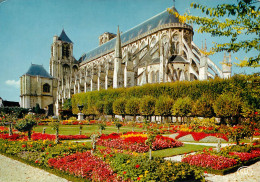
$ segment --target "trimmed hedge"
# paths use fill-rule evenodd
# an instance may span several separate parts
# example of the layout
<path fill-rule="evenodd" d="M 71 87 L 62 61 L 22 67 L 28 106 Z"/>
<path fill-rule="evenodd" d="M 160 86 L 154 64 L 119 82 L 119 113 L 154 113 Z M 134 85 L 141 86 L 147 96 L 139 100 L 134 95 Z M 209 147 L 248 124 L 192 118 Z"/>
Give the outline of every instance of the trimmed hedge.
<path fill-rule="evenodd" d="M 252 108 L 256 109 L 260 109 L 260 99 L 259 95 L 260 91 L 260 77 L 258 73 L 253 75 L 236 75 L 229 79 L 224 79 L 216 78 L 213 80 L 197 81 L 188 81 L 165 83 L 148 84 L 141 86 L 136 86 L 128 88 L 124 88 L 112 89 L 88 92 L 84 93 L 79 93 L 72 96 L 72 110 L 74 114 L 78 113 L 78 104 L 82 105 L 83 103 L 84 107 L 82 112 L 87 115 L 97 113 L 95 104 L 99 101 L 105 102 L 107 101 L 112 102 L 119 98 L 124 98 L 128 100 L 133 97 L 139 98 L 143 98 L 145 96 L 152 96 L 157 99 L 161 96 L 168 96 L 174 100 L 188 96 L 194 101 L 198 100 L 202 95 L 206 95 L 213 100 L 216 100 L 217 97 L 223 93 L 229 93 L 241 97 L 242 101 L 249 104 Z"/>

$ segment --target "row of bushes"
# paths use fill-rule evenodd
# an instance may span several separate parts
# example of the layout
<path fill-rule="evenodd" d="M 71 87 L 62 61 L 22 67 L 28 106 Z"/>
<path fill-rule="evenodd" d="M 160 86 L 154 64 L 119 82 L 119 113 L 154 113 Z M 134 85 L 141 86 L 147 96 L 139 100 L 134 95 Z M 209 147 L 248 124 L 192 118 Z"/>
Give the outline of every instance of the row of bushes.
<path fill-rule="evenodd" d="M 260 108 L 259 104 L 260 100 L 259 94 L 260 90 L 259 84 L 260 76 L 256 74 L 248 76 L 242 75 L 237 75 L 229 79 L 216 79 L 207 81 L 177 82 L 172 83 L 150 84 L 128 88 L 111 89 L 77 94 L 73 95 L 72 100 L 72 109 L 74 114 L 79 113 L 77 105 L 83 105 L 83 113 L 87 115 L 105 114 L 108 115 L 115 114 L 124 115 L 128 114 L 133 116 L 140 114 L 146 116 L 154 115 L 167 116 L 173 115 L 176 116 L 187 116 L 191 115 L 196 116 L 210 117 L 214 116 L 225 117 L 231 117 L 239 115 L 242 111 L 243 107 L 247 112 L 248 110 L 255 111 Z"/>

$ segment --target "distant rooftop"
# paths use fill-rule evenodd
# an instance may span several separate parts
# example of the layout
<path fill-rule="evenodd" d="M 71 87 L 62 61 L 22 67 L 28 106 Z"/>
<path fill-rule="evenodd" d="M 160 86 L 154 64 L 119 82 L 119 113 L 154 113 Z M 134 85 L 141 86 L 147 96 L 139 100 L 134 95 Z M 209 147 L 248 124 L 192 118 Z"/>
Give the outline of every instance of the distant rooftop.
<path fill-rule="evenodd" d="M 66 34 L 64 30 L 65 29 L 63 29 L 59 37 L 58 36 L 58 40 L 65 41 L 63 42 L 73 43 Z"/>
<path fill-rule="evenodd" d="M 46 71 L 42 65 L 32 64 L 31 64 L 30 68 L 28 70 L 25 74 L 26 75 L 37 76 L 49 78 L 52 78 L 52 76 Z"/>

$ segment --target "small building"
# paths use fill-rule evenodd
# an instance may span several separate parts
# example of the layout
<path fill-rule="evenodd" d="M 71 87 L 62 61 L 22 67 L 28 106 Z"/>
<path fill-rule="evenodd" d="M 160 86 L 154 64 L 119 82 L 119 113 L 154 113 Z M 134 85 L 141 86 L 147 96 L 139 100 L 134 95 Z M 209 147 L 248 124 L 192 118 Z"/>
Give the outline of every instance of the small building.
<path fill-rule="evenodd" d="M 35 107 L 38 103 L 41 109 L 53 108 L 53 104 L 56 99 L 57 85 L 57 80 L 52 77 L 44 68 L 42 65 L 32 64 L 31 65 L 29 69 L 25 74 L 20 77 L 20 91 L 21 107 L 26 108 L 31 108 Z"/>
<path fill-rule="evenodd" d="M 20 107 L 20 106 L 19 102 L 9 101 L 3 100 L 0 96 L 0 107 Z"/>

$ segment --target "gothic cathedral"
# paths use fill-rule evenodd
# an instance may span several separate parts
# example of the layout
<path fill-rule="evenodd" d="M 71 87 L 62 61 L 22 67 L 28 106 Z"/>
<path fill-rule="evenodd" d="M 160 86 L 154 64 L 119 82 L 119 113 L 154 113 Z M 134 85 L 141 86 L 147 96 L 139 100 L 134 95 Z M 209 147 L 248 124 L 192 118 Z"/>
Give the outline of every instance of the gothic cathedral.
<path fill-rule="evenodd" d="M 146 84 L 180 81 L 185 80 L 204 80 L 216 77 L 227 78 L 231 76 L 231 59 L 230 55 L 224 57 L 222 70 L 207 56 L 202 53 L 206 50 L 206 41 L 204 48 L 200 49 L 193 41 L 194 32 L 192 26 L 181 23 L 175 16 L 165 11 L 121 34 L 118 26 L 117 34 L 106 32 L 99 37 L 99 46 L 91 51 L 84 53 L 77 61 L 73 56 L 73 44 L 63 29 L 59 37 L 54 35 L 51 47 L 50 71 L 50 75 L 44 70 L 40 70 L 46 74 L 35 73 L 31 74 L 29 71 L 21 77 L 21 99 L 22 107 L 32 107 L 39 102 L 42 109 L 50 104 L 54 104 L 55 114 L 57 114 L 65 99 L 71 98 L 73 94 L 103 89 L 136 86 Z M 42 81 L 37 81 L 37 89 L 34 88 L 32 81 L 34 79 Z M 46 84 L 49 85 L 50 92 L 46 92 Z M 47 102 L 47 97 L 52 99 Z M 173 6 L 173 12 L 177 10 Z"/>

